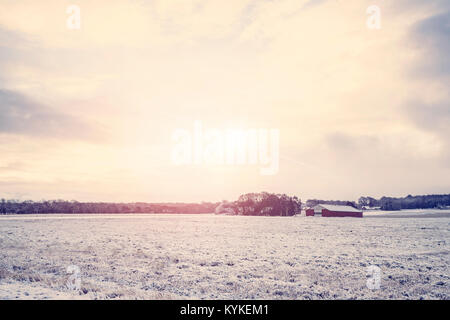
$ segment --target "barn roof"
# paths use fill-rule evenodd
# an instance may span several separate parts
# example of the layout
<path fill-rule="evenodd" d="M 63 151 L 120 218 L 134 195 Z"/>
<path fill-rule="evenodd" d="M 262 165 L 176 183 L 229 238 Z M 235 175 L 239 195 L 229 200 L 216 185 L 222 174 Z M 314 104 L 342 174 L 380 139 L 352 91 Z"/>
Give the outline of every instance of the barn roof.
<path fill-rule="evenodd" d="M 320 204 L 315 207 L 320 207 L 326 209 L 330 211 L 341 212 L 361 212 L 361 211 L 355 208 L 350 206 L 339 205 L 321 204 Z"/>

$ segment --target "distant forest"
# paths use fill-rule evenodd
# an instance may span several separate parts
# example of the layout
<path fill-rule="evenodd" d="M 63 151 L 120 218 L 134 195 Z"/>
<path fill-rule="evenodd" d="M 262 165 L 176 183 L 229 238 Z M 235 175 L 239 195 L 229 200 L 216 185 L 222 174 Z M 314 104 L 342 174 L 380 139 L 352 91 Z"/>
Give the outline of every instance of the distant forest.
<path fill-rule="evenodd" d="M 61 200 L 43 201 L 35 202 L 30 200 L 26 201 L 8 200 L 2 199 L 0 203 L 0 214 L 23 214 L 62 213 L 171 213 L 175 214 L 178 213 L 195 214 L 210 213 L 214 211 L 219 203 L 209 203 L 207 202 L 198 204 L 194 203 L 146 203 L 142 202 L 128 203 L 85 202 L 69 201 Z"/>
<path fill-rule="evenodd" d="M 204 202 L 199 204 L 193 203 L 145 203 L 141 202 L 133 203 L 105 203 L 83 202 L 59 200 L 34 202 L 30 200 L 25 201 L 9 200 L 2 199 L 0 203 L 0 214 L 33 214 L 56 213 L 154 213 L 187 214 L 224 213 L 240 215 L 290 216 L 294 215 L 301 211 L 301 201 L 295 197 L 290 197 L 284 194 L 272 194 L 263 192 L 261 193 L 252 193 L 241 195 L 235 202 L 227 202 L 227 201 L 216 203 Z"/>
<path fill-rule="evenodd" d="M 306 207 L 313 207 L 318 204 L 348 205 L 360 209 L 371 209 L 390 210 L 413 209 L 440 208 L 450 207 L 450 194 L 445 194 L 443 195 L 422 195 L 414 196 L 410 195 L 400 198 L 388 197 L 384 197 L 377 199 L 370 197 L 360 197 L 357 203 L 353 201 L 329 200 L 320 200 L 314 199 L 306 201 Z"/>
<path fill-rule="evenodd" d="M 358 201 L 359 207 L 364 208 L 374 208 L 378 207 L 382 210 L 390 210 L 413 209 L 440 208 L 450 207 L 450 194 L 445 194 L 443 195 L 421 195 L 415 196 L 409 195 L 403 198 L 383 197 L 378 200 L 370 197 L 360 197 Z"/>
<path fill-rule="evenodd" d="M 84 202 L 60 200 L 25 201 L 0 199 L 0 214 L 33 214 L 56 213 L 140 213 L 201 214 L 212 213 L 246 215 L 285 216 L 291 216 L 300 212 L 302 208 L 302 201 L 295 196 L 291 197 L 284 194 L 273 194 L 265 192 L 259 193 L 250 193 L 242 195 L 234 202 L 225 201 L 216 203 L 207 202 L 197 203 L 147 203 L 143 202 L 127 203 L 93 202 Z M 450 207 L 450 194 L 443 195 L 431 195 L 407 196 L 402 198 L 384 197 L 377 199 L 370 197 L 360 197 L 357 203 L 353 201 L 329 200 L 320 200 L 314 199 L 306 200 L 305 207 L 313 207 L 318 204 L 327 204 L 346 205 L 361 209 L 399 210 L 407 209 L 445 208 Z"/>

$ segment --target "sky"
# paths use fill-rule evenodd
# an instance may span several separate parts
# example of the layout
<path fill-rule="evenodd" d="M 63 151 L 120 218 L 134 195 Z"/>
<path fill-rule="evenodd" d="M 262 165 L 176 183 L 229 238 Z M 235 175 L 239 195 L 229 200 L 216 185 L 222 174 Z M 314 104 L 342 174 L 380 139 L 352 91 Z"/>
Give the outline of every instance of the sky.
<path fill-rule="evenodd" d="M 313 198 L 355 200 L 360 196 L 400 196 L 450 192 L 450 2 L 446 0 L 227 0 L 95 0 L 1 0 L 0 10 L 0 199 L 60 199 L 84 201 L 151 202 L 188 202 L 234 200 L 242 193 L 263 191 L 295 195 L 304 200 Z M 179 129 L 194 133 L 196 123 L 201 123 L 205 130 L 250 129 L 279 130 L 279 165 L 275 174 L 263 175 L 257 165 L 174 164 L 171 157 L 175 144 L 173 136 Z M 366 22 L 373 16 L 366 11 L 373 4 L 380 9 L 379 28 L 370 28 Z M 74 16 L 68 9 L 72 4 L 80 7 L 80 29 L 69 28 Z"/>

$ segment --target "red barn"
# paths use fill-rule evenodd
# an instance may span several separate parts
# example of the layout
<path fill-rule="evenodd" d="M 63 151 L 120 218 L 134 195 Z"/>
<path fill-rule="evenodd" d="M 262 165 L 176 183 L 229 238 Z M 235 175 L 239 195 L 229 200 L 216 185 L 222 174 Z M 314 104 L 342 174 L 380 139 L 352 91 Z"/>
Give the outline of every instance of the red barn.
<path fill-rule="evenodd" d="M 306 209 L 306 215 L 309 216 L 336 217 L 363 217 L 362 211 L 350 206 L 336 205 L 320 204 L 311 209 Z"/>

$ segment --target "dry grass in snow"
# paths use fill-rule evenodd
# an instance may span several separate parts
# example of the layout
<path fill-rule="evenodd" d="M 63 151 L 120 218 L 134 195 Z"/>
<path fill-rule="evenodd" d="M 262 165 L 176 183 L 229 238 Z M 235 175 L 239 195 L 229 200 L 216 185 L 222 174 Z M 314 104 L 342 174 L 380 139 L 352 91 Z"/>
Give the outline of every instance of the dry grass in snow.
<path fill-rule="evenodd" d="M 449 216 L 394 218 L 388 215 L 382 216 L 369 215 L 364 218 L 281 217 L 247 217 L 204 215 L 36 215 L 0 217 L 0 299 L 279 299 L 449 299 L 449 257 L 450 221 Z M 381 286 L 379 290 L 371 290 L 366 287 L 368 265 L 375 265 L 381 268 Z M 81 273 L 81 288 L 71 291 L 66 285 L 70 275 L 65 271 L 69 265 L 79 266 Z"/>

